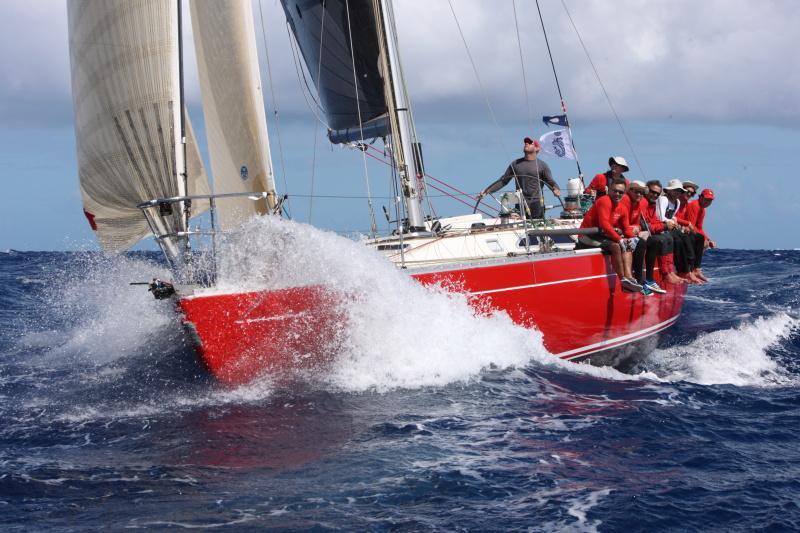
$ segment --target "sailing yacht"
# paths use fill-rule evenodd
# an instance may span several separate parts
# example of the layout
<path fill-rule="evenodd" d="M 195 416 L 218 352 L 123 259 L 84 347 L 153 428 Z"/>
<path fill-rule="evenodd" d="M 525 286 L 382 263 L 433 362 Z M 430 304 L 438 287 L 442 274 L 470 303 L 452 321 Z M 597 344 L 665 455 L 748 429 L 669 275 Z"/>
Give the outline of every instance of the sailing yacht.
<path fill-rule="evenodd" d="M 347 326 L 337 303 L 353 296 L 319 284 L 264 290 L 219 291 L 214 285 L 218 235 L 234 231 L 253 216 L 280 216 L 282 207 L 273 176 L 251 10 L 248 0 L 191 0 L 191 16 L 214 187 L 211 193 L 184 102 L 181 40 L 182 20 L 180 1 L 69 0 L 70 49 L 81 189 L 85 213 L 105 251 L 122 251 L 152 232 L 175 275 L 174 282 L 151 288 L 156 296 L 171 298 L 197 340 L 198 352 L 209 370 L 223 382 L 240 383 L 262 373 L 317 365 L 334 350 L 337 333 Z M 653 298 L 625 292 L 600 249 L 575 250 L 576 235 L 580 234 L 581 211 L 567 208 L 558 219 L 532 220 L 504 209 L 492 216 L 476 212 L 441 219 L 426 209 L 427 177 L 402 68 L 391 0 L 281 0 L 285 15 L 313 83 L 334 144 L 348 144 L 362 151 L 374 150 L 373 140 L 381 140 L 401 200 L 394 232 L 365 240 L 365 245 L 420 283 L 467 293 L 478 313 L 504 312 L 518 324 L 541 332 L 546 349 L 561 359 L 626 368 L 655 348 L 659 333 L 678 320 L 686 287 L 669 285 L 667 293 Z M 190 230 L 189 219 L 208 211 L 210 230 Z M 192 248 L 198 238 L 211 248 L 206 254 Z"/>

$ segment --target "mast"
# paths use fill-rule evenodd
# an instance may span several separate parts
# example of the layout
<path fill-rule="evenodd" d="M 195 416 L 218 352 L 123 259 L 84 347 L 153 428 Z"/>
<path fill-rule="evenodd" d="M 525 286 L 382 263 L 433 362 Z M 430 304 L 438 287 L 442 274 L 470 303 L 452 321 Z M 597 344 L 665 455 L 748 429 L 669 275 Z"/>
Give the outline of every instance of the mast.
<path fill-rule="evenodd" d="M 379 42 L 382 49 L 381 60 L 385 82 L 386 101 L 391 124 L 392 154 L 398 173 L 408 220 L 408 232 L 425 231 L 425 221 L 422 209 L 420 188 L 424 174 L 421 155 L 419 151 L 408 97 L 401 67 L 398 44 L 391 0 L 376 0 L 375 6 L 377 15 Z"/>
<path fill-rule="evenodd" d="M 180 128 L 181 158 L 177 170 L 179 178 L 178 182 L 182 187 L 181 195 L 188 195 L 187 149 L 186 136 L 186 117 L 185 94 L 184 67 L 183 33 L 182 0 L 176 0 L 177 4 L 177 31 L 179 98 Z M 188 231 L 189 227 L 189 221 L 191 214 L 191 201 L 186 201 L 181 204 L 182 208 L 184 231 Z M 184 249 L 184 253 L 188 254 L 190 245 L 188 236 L 183 244 Z"/>

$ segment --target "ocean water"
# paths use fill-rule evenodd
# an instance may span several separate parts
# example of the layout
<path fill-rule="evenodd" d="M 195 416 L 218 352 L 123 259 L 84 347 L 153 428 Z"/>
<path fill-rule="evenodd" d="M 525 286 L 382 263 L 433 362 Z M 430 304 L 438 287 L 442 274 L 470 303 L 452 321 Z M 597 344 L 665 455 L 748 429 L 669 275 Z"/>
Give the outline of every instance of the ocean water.
<path fill-rule="evenodd" d="M 242 265 L 266 285 L 293 276 L 321 277 L 366 295 L 350 316 L 351 333 L 331 367 L 311 374 L 260 379 L 236 388 L 216 383 L 199 363 L 169 304 L 128 283 L 168 275 L 156 254 L 140 253 L 110 258 L 91 252 L 53 253 L 5 251 L 0 260 L 0 529 L 78 531 L 135 528 L 169 529 L 224 527 L 237 530 L 370 530 L 690 531 L 800 528 L 800 251 L 713 250 L 706 256 L 708 285 L 691 288 L 681 319 L 660 340 L 660 348 L 629 374 L 556 361 L 542 347 L 538 334 L 519 329 L 502 316 L 476 317 L 459 297 L 420 288 L 355 244 L 333 255 L 336 238 L 298 226 L 278 236 L 282 243 L 253 243 L 281 251 L 248 263 L 243 257 L 223 265 L 223 282 L 235 285 Z M 315 256 L 293 256 L 290 240 L 302 238 Z"/>

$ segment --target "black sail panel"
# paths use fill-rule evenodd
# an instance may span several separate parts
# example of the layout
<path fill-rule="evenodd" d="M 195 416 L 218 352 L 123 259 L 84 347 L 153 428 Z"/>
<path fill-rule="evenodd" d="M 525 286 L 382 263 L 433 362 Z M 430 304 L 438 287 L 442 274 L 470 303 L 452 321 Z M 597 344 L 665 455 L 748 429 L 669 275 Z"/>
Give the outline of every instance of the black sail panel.
<path fill-rule="evenodd" d="M 312 77 L 331 130 L 329 137 L 333 143 L 361 139 L 360 125 L 364 127 L 364 137 L 376 137 L 388 134 L 387 108 L 384 93 L 384 81 L 379 68 L 379 49 L 377 28 L 372 0 L 281 0 L 289 24 L 298 43 L 309 73 Z M 354 64 L 356 84 L 354 80 Z"/>

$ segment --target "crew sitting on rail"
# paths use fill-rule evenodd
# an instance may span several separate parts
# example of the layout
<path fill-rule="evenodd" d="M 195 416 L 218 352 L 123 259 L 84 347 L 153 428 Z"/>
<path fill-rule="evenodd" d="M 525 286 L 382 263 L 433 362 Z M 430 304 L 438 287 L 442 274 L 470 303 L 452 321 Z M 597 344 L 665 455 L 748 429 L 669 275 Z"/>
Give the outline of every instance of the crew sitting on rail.
<path fill-rule="evenodd" d="M 608 194 L 598 199 L 585 215 L 580 228 L 599 228 L 599 233 L 594 235 L 579 235 L 576 249 L 599 247 L 606 254 L 610 255 L 612 266 L 617 276 L 621 281 L 622 290 L 629 292 L 642 292 L 642 287 L 633 278 L 631 270 L 632 253 L 638 242 L 638 237 L 622 238 L 628 221 L 624 210 L 617 210 L 619 203 L 627 190 L 624 178 L 613 178 L 608 187 Z"/>
<path fill-rule="evenodd" d="M 653 276 L 654 267 L 657 257 L 659 268 L 663 281 L 672 284 L 681 284 L 686 282 L 674 273 L 673 245 L 673 239 L 665 224 L 659 217 L 657 211 L 658 200 L 662 193 L 662 186 L 659 180 L 651 180 L 646 183 L 647 191 L 645 198 L 647 202 L 641 212 L 642 221 L 650 235 L 647 241 L 646 258 L 646 285 L 655 292 L 661 292 L 655 290 L 656 283 Z"/>
<path fill-rule="evenodd" d="M 607 194 L 608 186 L 613 178 L 623 178 L 627 187 L 629 182 L 622 173 L 628 172 L 629 168 L 625 159 L 620 156 L 611 156 L 608 161 L 610 169 L 606 172 L 597 174 L 585 189 L 584 194 L 590 194 L 596 198 L 599 198 Z"/>
<path fill-rule="evenodd" d="M 626 220 L 625 224 L 624 235 L 629 238 L 635 237 L 639 238 L 632 256 L 632 274 L 637 283 L 642 286 L 642 292 L 645 296 L 649 296 L 656 292 L 662 294 L 666 292 L 654 281 L 647 282 L 643 274 L 649 232 L 643 229 L 641 224 L 641 214 L 647 203 L 643 196 L 647 190 L 645 183 L 637 180 L 630 183 L 626 194 L 620 201 L 616 209 L 622 211 L 622 216 Z M 651 281 L 656 255 L 652 255 L 648 270 Z"/>
<path fill-rule="evenodd" d="M 689 283 L 694 284 L 703 283 L 701 279 L 692 273 L 693 266 L 695 261 L 694 247 L 692 235 L 694 231 L 692 225 L 682 216 L 686 203 L 682 181 L 678 179 L 672 179 L 664 189 L 664 195 L 658 199 L 657 210 L 660 220 L 665 223 L 673 238 L 674 246 L 674 261 L 678 275 Z"/>
<path fill-rule="evenodd" d="M 539 219 L 544 218 L 544 206 L 542 196 L 541 181 L 549 186 L 556 197 L 560 196 L 560 189 L 552 177 L 552 173 L 546 162 L 538 160 L 538 154 L 541 149 L 540 142 L 525 136 L 523 143 L 523 157 L 515 160 L 510 164 L 502 176 L 478 194 L 479 200 L 488 194 L 501 190 L 514 178 L 516 190 L 522 190 L 526 206 L 526 218 Z"/>
<path fill-rule="evenodd" d="M 695 242 L 695 259 L 693 273 L 703 281 L 708 281 L 701 269 L 702 256 L 706 248 L 715 248 L 716 244 L 705 232 L 703 227 L 706 208 L 710 206 L 714 199 L 714 192 L 710 189 L 704 189 L 697 200 L 689 202 L 686 210 L 685 217 L 693 226 L 695 230 L 695 235 L 699 237 Z M 698 241 L 703 244 L 698 245 Z"/>

